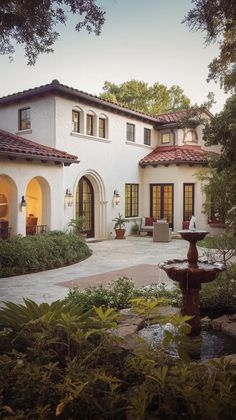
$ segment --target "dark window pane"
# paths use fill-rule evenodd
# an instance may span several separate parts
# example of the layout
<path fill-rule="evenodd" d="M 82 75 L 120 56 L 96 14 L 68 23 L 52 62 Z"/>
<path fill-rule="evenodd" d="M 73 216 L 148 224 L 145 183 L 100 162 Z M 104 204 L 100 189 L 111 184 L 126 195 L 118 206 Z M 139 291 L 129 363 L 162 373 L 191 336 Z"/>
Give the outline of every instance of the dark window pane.
<path fill-rule="evenodd" d="M 135 125 L 133 124 L 127 123 L 127 141 L 130 141 L 134 142 L 135 140 Z"/>
<path fill-rule="evenodd" d="M 103 118 L 99 118 L 99 137 L 104 138 L 106 137 L 106 132 L 105 134 L 106 128 L 106 120 Z"/>
<path fill-rule="evenodd" d="M 30 108 L 27 108 L 19 110 L 19 130 L 23 130 L 30 129 L 31 127 L 31 110 Z"/>
<path fill-rule="evenodd" d="M 151 145 L 151 130 L 146 128 L 144 128 L 144 144 L 147 145 Z"/>

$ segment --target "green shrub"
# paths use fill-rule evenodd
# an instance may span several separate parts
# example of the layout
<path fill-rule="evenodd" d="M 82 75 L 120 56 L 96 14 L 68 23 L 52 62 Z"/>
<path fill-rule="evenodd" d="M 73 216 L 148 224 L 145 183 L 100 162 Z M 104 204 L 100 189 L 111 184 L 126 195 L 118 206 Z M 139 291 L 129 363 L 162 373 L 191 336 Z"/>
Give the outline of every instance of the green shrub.
<path fill-rule="evenodd" d="M 7 303 L 6 308 L 0 309 L 0 418 L 22 420 L 30 419 L 95 420 L 127 420 L 132 418 L 139 420 L 161 419 L 166 420 L 186 419 L 191 420 L 231 420 L 236 408 L 236 367 L 222 358 L 205 364 L 184 363 L 175 359 L 170 360 L 161 349 L 151 347 L 145 342 L 131 352 L 123 348 L 123 342 L 110 332 L 116 325 L 118 317 L 115 311 L 111 308 L 106 309 L 96 308 L 85 313 L 77 305 L 58 301 L 50 305 L 45 303 L 39 305 L 27 299 L 24 306 Z"/>
<path fill-rule="evenodd" d="M 171 290 L 167 290 L 163 284 L 156 285 L 152 285 L 148 287 L 136 288 L 132 280 L 126 277 L 120 277 L 111 283 L 107 288 L 102 285 L 89 287 L 81 291 L 78 286 L 70 290 L 66 299 L 69 302 L 73 302 L 84 308 L 84 311 L 96 306 L 112 307 L 118 309 L 122 309 L 131 307 L 131 302 L 129 300 L 140 297 L 148 298 L 152 297 L 169 299 L 170 303 L 174 306 L 179 306 L 181 293 L 178 288 Z"/>
<path fill-rule="evenodd" d="M 215 317 L 220 316 L 227 313 L 231 314 L 236 312 L 236 264 L 230 266 L 227 270 L 219 275 L 216 280 L 210 283 L 202 284 L 202 289 L 200 295 L 200 304 L 201 312 L 211 317 Z"/>
<path fill-rule="evenodd" d="M 75 263 L 91 255 L 91 251 L 83 240 L 76 235 L 63 233 L 58 231 L 53 231 L 42 235 L 28 236 L 25 237 L 17 236 L 7 240 L 0 240 L 0 277 L 5 277 L 28 273 L 41 271 Z"/>

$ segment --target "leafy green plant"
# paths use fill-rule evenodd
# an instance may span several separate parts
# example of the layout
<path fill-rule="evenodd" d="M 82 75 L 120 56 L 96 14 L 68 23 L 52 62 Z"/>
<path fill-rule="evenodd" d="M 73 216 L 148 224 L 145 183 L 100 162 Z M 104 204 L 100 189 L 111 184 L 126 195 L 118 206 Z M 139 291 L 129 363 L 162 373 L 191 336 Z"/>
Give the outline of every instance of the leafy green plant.
<path fill-rule="evenodd" d="M 213 318 L 220 316 L 227 313 L 230 314 L 235 313 L 236 303 L 236 264 L 232 264 L 226 271 L 220 274 L 214 282 L 210 283 L 202 284 L 202 289 L 200 295 L 200 308 L 202 313 L 207 315 Z"/>
<path fill-rule="evenodd" d="M 177 360 L 170 360 L 161 347 L 155 348 L 143 342 L 131 351 L 123 348 L 123 343 L 115 334 L 111 334 L 119 320 L 117 312 L 112 308 L 93 308 L 86 312 L 75 303 L 58 301 L 51 304 L 38 304 L 26 299 L 24 306 L 8 303 L 0 311 L 0 331 L 1 335 L 0 356 L 0 417 L 4 419 L 71 419 L 122 420 L 130 418 L 140 419 L 174 419 L 185 418 L 191 420 L 210 420 L 231 419 L 236 407 L 236 370 L 234 365 L 223 359 L 202 364 L 192 363 L 187 364 Z M 175 319 L 177 328 L 181 327 L 184 335 L 184 319 Z"/>
<path fill-rule="evenodd" d="M 139 224 L 135 221 L 131 228 L 131 232 L 134 236 L 135 235 L 139 234 L 140 228 Z"/>
<path fill-rule="evenodd" d="M 85 216 L 80 216 L 74 219 L 71 219 L 68 225 L 68 226 L 72 228 L 74 234 L 79 235 L 85 231 L 86 225 L 86 220 Z"/>
<path fill-rule="evenodd" d="M 114 229 L 123 229 L 125 227 L 125 223 L 130 221 L 126 219 L 125 219 L 121 213 L 118 213 L 118 216 L 114 219 L 112 220 L 115 222 L 114 227 Z"/>
<path fill-rule="evenodd" d="M 16 236 L 7 240 L 0 240 L 0 277 L 5 277 L 45 270 L 59 267 L 81 261 L 91 255 L 91 251 L 83 240 L 75 235 L 57 231 L 52 231 L 41 235 L 29 236 L 24 237 Z"/>

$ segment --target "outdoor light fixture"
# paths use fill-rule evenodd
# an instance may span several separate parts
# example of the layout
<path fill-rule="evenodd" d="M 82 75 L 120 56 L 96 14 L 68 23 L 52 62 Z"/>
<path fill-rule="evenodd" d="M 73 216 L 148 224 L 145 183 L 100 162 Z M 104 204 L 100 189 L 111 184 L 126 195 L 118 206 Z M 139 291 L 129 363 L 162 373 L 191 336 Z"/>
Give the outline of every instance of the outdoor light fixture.
<path fill-rule="evenodd" d="M 25 212 L 27 205 L 26 201 L 24 196 L 22 196 L 20 204 L 20 208 L 22 212 Z"/>
<path fill-rule="evenodd" d="M 69 188 L 66 189 L 65 200 L 65 204 L 69 207 L 73 206 L 73 196 Z"/>
<path fill-rule="evenodd" d="M 113 200 L 113 204 L 118 205 L 120 202 L 120 196 L 118 192 L 118 190 L 114 190 Z"/>

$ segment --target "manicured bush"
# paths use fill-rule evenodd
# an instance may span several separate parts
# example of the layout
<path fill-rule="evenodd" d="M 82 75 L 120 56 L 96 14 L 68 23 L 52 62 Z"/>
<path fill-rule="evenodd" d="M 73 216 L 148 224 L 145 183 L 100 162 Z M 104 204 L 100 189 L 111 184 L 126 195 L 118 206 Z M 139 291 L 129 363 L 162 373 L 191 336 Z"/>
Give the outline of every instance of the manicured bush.
<path fill-rule="evenodd" d="M 25 237 L 17 236 L 7 240 L 0 240 L 0 277 L 5 277 L 51 269 L 78 262 L 91 255 L 91 251 L 88 247 L 84 240 L 76 235 L 59 231 L 53 231 L 42 235 L 28 236 Z"/>
<path fill-rule="evenodd" d="M 130 419 L 143 420 L 157 419 L 170 420 L 182 419 L 195 420 L 232 420 L 236 409 L 236 367 L 223 358 L 205 364 L 191 363 L 184 363 L 180 360 L 168 358 L 161 348 L 154 348 L 139 340 L 139 347 L 131 351 L 127 350 L 123 342 L 110 331 L 116 327 L 118 315 L 112 308 L 105 310 L 98 307 L 85 313 L 76 305 L 58 301 L 50 305 L 45 303 L 39 305 L 27 299 L 25 305 L 7 304 L 5 308 L 0 309 L 0 419 L 12 419 L 23 420 L 27 419 L 98 420 L 126 420 Z"/>

